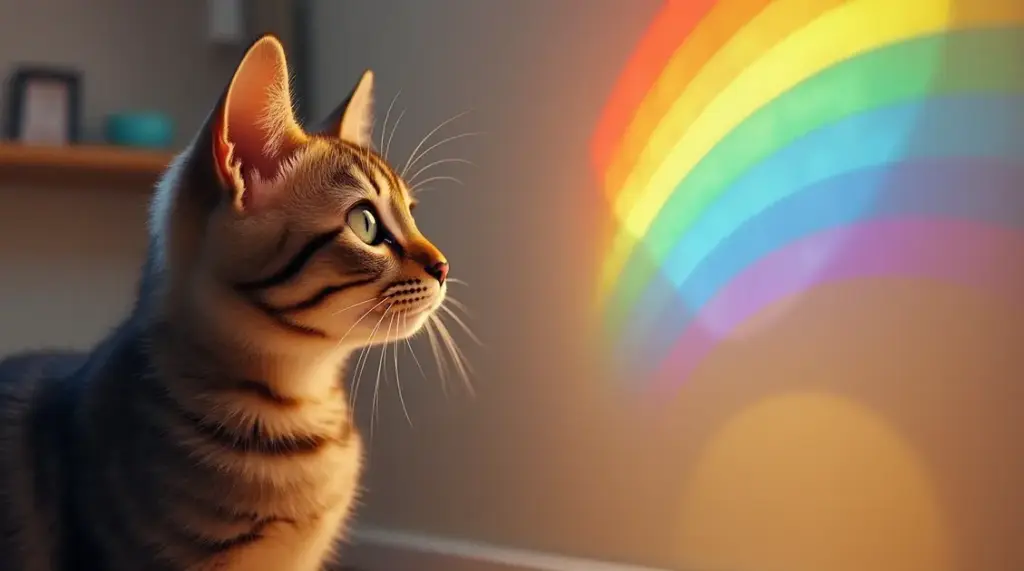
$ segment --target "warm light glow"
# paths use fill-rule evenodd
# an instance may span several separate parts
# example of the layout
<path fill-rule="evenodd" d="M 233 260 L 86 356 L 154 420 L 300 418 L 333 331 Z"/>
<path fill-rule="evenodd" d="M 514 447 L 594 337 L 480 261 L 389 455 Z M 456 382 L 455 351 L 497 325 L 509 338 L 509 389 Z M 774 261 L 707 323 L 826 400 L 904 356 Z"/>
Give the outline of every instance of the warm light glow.
<path fill-rule="evenodd" d="M 1020 179 L 1024 145 L 1024 4 L 1015 0 L 723 0 L 715 5 L 668 3 L 635 54 L 613 96 L 594 139 L 593 150 L 618 227 L 605 258 L 598 295 L 608 332 L 618 340 L 618 357 L 635 367 L 656 367 L 671 353 L 700 354 L 708 347 L 679 349 L 689 334 L 714 344 L 750 306 L 722 319 L 719 299 L 750 273 L 763 281 L 751 288 L 791 295 L 825 281 L 870 275 L 865 259 L 892 246 L 898 253 L 878 272 L 1001 286 L 964 276 L 974 265 L 931 271 L 930 259 L 949 243 L 921 244 L 929 234 L 914 234 L 920 219 L 961 220 L 984 235 L 986 226 L 1020 226 L 1024 220 L 1024 203 L 1013 190 Z M 877 245 L 865 232 L 832 230 L 903 219 L 910 225 L 891 236 L 908 243 Z M 761 260 L 798 242 L 791 252 L 799 260 L 764 270 Z M 993 259 L 1020 255 L 1017 236 L 1002 240 Z M 998 272 L 982 271 L 982 275 L 998 280 Z M 991 238 L 970 236 L 970 245 Z M 679 20 L 675 29 L 668 20 L 670 12 Z M 763 304 L 778 299 L 754 295 Z M 671 40 L 680 44 L 673 52 L 666 47 Z M 964 251 L 965 261 L 978 252 Z"/>
<path fill-rule="evenodd" d="M 947 571 L 955 568 L 948 527 L 927 470 L 910 446 L 883 420 L 852 401 L 824 394 L 795 394 L 767 399 L 740 412 L 713 435 L 697 463 L 680 504 L 681 511 L 675 548 L 682 568 L 751 571 L 782 569 L 789 571 Z"/>

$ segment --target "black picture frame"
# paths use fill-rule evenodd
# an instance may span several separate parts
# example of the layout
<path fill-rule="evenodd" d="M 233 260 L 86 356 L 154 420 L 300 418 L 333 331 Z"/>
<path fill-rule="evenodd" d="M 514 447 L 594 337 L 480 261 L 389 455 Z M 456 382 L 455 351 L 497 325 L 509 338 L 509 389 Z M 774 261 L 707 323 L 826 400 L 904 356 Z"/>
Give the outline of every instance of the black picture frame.
<path fill-rule="evenodd" d="M 79 143 L 80 137 L 81 99 L 81 75 L 76 71 L 71 69 L 34 65 L 21 65 L 8 77 L 7 94 L 7 114 L 4 129 L 4 135 L 7 140 L 18 142 L 24 141 L 23 124 L 26 117 L 26 108 L 33 103 L 27 100 L 29 90 L 35 82 L 60 83 L 66 91 L 66 140 L 62 143 L 71 144 Z"/>

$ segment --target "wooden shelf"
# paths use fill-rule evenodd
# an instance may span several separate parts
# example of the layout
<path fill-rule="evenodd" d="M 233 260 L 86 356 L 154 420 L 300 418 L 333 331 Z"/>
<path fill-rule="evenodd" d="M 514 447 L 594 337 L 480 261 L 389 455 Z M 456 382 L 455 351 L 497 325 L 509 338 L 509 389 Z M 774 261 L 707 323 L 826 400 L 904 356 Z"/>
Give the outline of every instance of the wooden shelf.
<path fill-rule="evenodd" d="M 114 188 L 134 188 L 140 190 L 149 190 L 174 156 L 167 153 L 94 145 L 77 145 L 60 147 L 28 146 L 11 143 L 0 143 L 0 185 L 43 186 L 102 186 Z"/>

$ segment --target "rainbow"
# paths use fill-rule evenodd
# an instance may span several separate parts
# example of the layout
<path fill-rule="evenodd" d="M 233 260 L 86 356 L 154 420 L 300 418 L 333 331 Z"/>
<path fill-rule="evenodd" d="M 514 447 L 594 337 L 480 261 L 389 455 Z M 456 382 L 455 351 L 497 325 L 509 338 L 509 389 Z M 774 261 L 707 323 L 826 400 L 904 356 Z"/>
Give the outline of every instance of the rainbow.
<path fill-rule="evenodd" d="M 683 380 L 723 337 L 768 305 L 834 281 L 888 276 L 945 281 L 1019 297 L 1007 284 L 1019 284 L 1024 256 L 1024 1 L 1009 0 L 668 0 L 640 41 L 610 97 L 592 141 L 592 156 L 616 227 L 603 263 L 597 296 L 606 331 L 616 340 L 616 353 L 629 367 L 650 367 L 659 379 Z"/>

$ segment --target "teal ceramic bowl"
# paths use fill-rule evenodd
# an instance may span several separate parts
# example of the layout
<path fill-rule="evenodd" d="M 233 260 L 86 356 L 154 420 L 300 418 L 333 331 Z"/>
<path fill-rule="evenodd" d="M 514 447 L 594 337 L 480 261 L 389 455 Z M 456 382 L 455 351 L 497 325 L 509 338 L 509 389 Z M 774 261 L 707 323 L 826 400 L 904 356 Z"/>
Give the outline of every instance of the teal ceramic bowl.
<path fill-rule="evenodd" d="M 157 112 L 124 112 L 108 115 L 106 123 L 106 139 L 111 144 L 121 146 L 150 149 L 164 149 L 170 147 L 173 141 L 173 121 L 165 114 Z"/>

